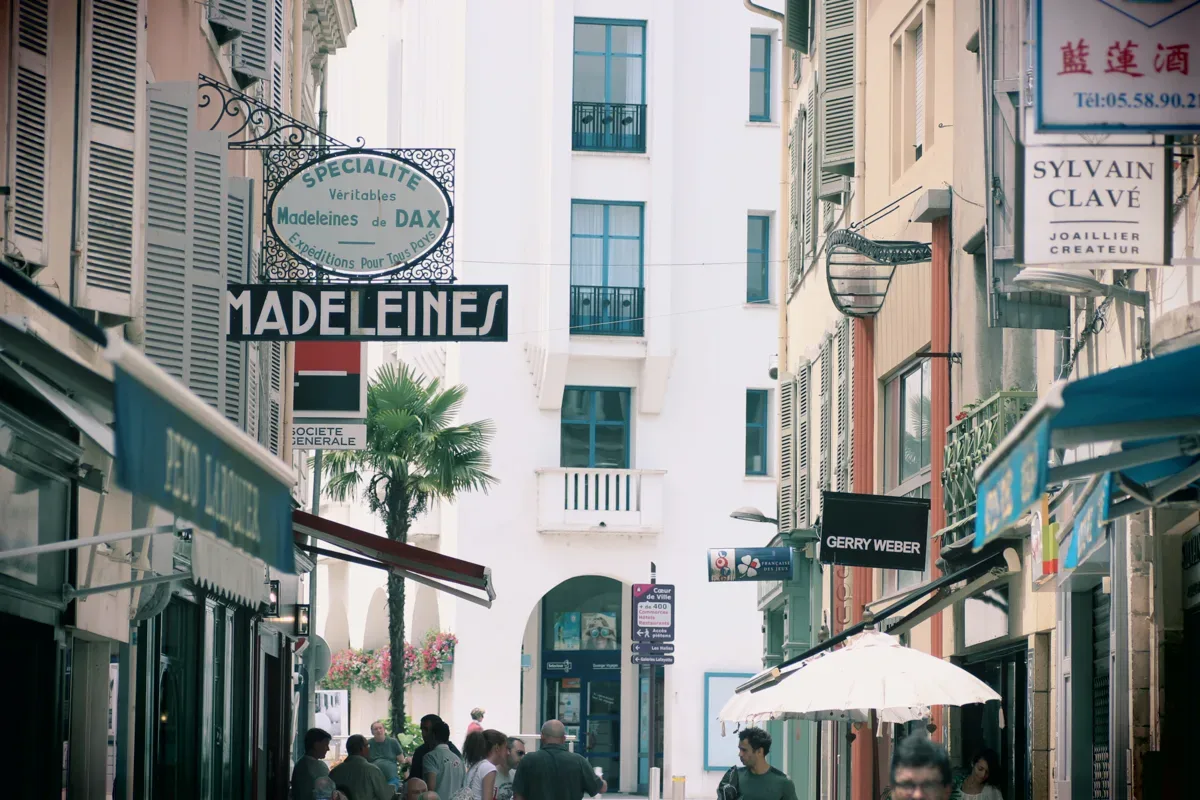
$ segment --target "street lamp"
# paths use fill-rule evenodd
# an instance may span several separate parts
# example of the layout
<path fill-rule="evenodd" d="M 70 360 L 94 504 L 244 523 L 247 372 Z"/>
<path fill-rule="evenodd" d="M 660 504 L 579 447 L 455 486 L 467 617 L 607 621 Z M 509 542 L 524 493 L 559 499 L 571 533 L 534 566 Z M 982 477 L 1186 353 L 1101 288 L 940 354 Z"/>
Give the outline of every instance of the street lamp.
<path fill-rule="evenodd" d="M 764 515 L 759 509 L 753 507 L 746 506 L 735 509 L 730 515 L 731 518 L 742 521 L 772 524 L 778 526 L 778 520 Z"/>
<path fill-rule="evenodd" d="M 1103 283 L 1088 273 L 1040 268 L 1026 268 L 1013 278 L 1013 283 L 1026 291 L 1044 291 L 1053 293 L 1096 298 L 1101 297 L 1111 297 L 1117 300 L 1142 307 L 1147 305 L 1148 293 L 1116 285 Z"/>

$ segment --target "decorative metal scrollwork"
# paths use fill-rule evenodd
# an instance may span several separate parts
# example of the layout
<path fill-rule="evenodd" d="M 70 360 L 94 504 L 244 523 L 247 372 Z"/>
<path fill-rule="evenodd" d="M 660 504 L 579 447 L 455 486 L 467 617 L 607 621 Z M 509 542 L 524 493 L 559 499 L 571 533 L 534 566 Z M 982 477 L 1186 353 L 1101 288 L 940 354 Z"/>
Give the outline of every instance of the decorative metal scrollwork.
<path fill-rule="evenodd" d="M 214 108 L 219 112 L 208 129 L 215 130 L 221 124 L 231 120 L 234 127 L 229 133 L 228 147 L 235 150 L 262 149 L 286 145 L 299 146 L 327 145 L 349 147 L 343 143 L 253 97 L 200 73 L 198 109 Z M 365 147 L 365 141 L 359 138 L 357 147 Z"/>
<path fill-rule="evenodd" d="M 932 250 L 928 243 L 909 241 L 874 241 L 848 229 L 839 229 L 830 233 L 827 242 L 827 282 L 831 298 L 840 312 L 848 316 L 861 317 L 873 317 L 882 308 L 896 265 L 931 262 Z"/>

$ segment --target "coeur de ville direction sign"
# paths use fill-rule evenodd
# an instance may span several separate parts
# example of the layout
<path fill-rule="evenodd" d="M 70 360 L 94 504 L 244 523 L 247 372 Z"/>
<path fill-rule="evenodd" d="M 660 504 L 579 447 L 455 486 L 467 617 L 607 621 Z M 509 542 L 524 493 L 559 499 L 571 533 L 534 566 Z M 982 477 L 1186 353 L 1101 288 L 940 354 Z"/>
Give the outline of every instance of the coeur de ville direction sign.
<path fill-rule="evenodd" d="M 633 584 L 632 589 L 633 619 L 633 653 L 630 661 L 635 664 L 669 665 L 674 663 L 674 631 L 675 587 L 669 584 Z"/>

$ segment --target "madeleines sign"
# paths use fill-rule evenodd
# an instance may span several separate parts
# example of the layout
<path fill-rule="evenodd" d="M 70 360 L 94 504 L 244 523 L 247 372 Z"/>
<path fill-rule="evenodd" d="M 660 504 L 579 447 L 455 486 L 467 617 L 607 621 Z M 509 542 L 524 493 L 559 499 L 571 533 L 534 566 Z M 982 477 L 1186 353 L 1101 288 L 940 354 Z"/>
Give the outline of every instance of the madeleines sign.
<path fill-rule="evenodd" d="M 453 203 L 445 187 L 418 164 L 394 154 L 375 151 L 345 151 L 314 161 L 288 177 L 268 200 L 267 219 L 275 238 L 299 260 L 331 273 L 368 278 L 411 266 L 423 260 L 449 236 L 453 220 Z"/>

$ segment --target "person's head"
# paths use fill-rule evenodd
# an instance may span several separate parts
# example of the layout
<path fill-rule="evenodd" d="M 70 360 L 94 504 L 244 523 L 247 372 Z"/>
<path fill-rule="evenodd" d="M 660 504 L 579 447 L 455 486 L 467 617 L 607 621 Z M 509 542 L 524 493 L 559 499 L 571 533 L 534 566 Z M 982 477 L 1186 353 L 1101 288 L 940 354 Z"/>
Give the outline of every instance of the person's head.
<path fill-rule="evenodd" d="M 485 714 L 485 710 L 477 707 L 472 709 L 470 713 L 472 719 L 476 722 L 482 722 Z"/>
<path fill-rule="evenodd" d="M 447 723 L 439 718 L 432 725 L 433 742 L 437 745 L 449 743 L 451 735 L 449 727 Z"/>
<path fill-rule="evenodd" d="M 891 764 L 891 777 L 893 796 L 899 799 L 948 800 L 952 787 L 952 776 L 949 758 L 944 748 L 921 734 L 914 734 L 901 741 L 894 751 Z"/>
<path fill-rule="evenodd" d="M 313 786 L 313 792 L 314 798 L 319 798 L 332 800 L 336 787 L 333 781 L 326 776 L 315 779 Z"/>
<path fill-rule="evenodd" d="M 440 800 L 440 796 L 436 792 L 428 790 L 419 795 L 418 800 Z"/>
<path fill-rule="evenodd" d="M 406 800 L 418 800 L 419 796 L 428 791 L 428 786 L 426 782 L 420 778 L 409 778 L 405 784 Z"/>
<path fill-rule="evenodd" d="M 524 741 L 517 737 L 510 737 L 508 740 L 507 765 L 510 770 L 518 767 L 526 751 L 526 747 Z"/>
<path fill-rule="evenodd" d="M 365 737 L 360 734 L 353 734 L 346 741 L 346 748 L 348 755 L 352 756 L 357 755 L 365 756 L 368 749 L 367 741 Z"/>
<path fill-rule="evenodd" d="M 386 732 L 383 722 L 377 721 L 372 723 L 370 728 L 373 739 L 378 742 L 383 742 L 386 737 Z"/>
<path fill-rule="evenodd" d="M 306 754 L 318 759 L 323 759 L 330 748 L 331 734 L 324 730 L 319 728 L 312 728 L 307 731 L 304 738 L 304 745 Z"/>
<path fill-rule="evenodd" d="M 997 755 L 992 749 L 983 749 L 976 752 L 970 763 L 972 773 L 980 784 L 995 784 L 998 779 L 998 766 L 999 760 Z"/>
<path fill-rule="evenodd" d="M 739 758 L 745 767 L 754 767 L 760 765 L 766 758 L 770 751 L 772 740 L 771 736 L 761 728 L 751 727 L 740 731 L 738 748 Z"/>
<path fill-rule="evenodd" d="M 541 741 L 543 745 L 548 744 L 564 744 L 566 739 L 566 734 L 565 727 L 562 722 L 556 719 L 552 719 L 544 723 L 541 729 Z"/>
<path fill-rule="evenodd" d="M 442 721 L 438 715 L 434 714 L 427 714 L 420 719 L 420 728 L 423 739 L 426 743 L 434 743 L 433 728 L 434 724 Z"/>

